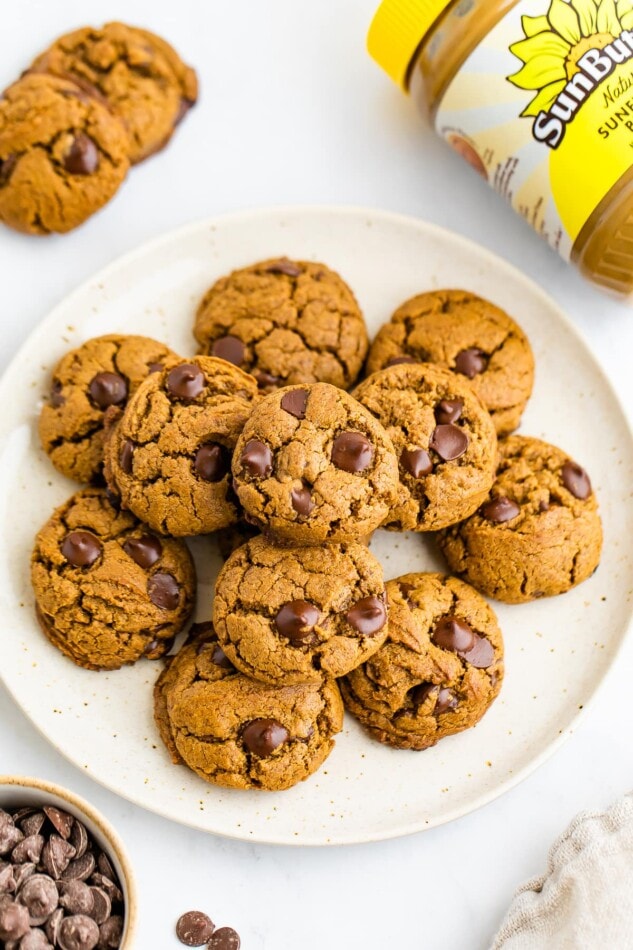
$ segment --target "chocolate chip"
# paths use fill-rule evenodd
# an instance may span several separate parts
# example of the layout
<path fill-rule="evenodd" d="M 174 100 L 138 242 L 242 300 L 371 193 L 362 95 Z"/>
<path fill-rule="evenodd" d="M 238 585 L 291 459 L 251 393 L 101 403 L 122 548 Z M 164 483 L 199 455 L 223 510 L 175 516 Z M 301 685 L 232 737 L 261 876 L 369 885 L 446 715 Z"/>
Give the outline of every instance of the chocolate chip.
<path fill-rule="evenodd" d="M 9 898 L 0 898 L 0 940 L 4 941 L 17 940 L 29 932 L 29 913 L 26 907 L 20 904 L 15 903 Z"/>
<path fill-rule="evenodd" d="M 43 811 L 35 811 L 37 812 L 32 812 L 20 820 L 14 816 L 14 821 L 19 821 L 20 826 L 25 835 L 35 835 L 40 832 L 44 824 L 46 817 Z"/>
<path fill-rule="evenodd" d="M 55 380 L 52 385 L 49 400 L 51 407 L 57 408 L 65 404 L 66 400 L 62 393 L 63 386 L 60 380 Z"/>
<path fill-rule="evenodd" d="M 214 644 L 212 650 L 211 661 L 217 666 L 223 669 L 234 669 L 233 665 L 226 655 L 223 650 L 218 644 Z"/>
<path fill-rule="evenodd" d="M 88 913 L 95 921 L 99 925 L 103 924 L 111 914 L 112 904 L 110 896 L 104 889 L 97 887 L 91 887 L 90 890 L 93 904 L 91 909 Z"/>
<path fill-rule="evenodd" d="M 79 858 L 84 854 L 87 849 L 88 843 L 88 834 L 83 824 L 75 819 L 70 836 L 70 842 L 76 850 L 75 858 Z"/>
<path fill-rule="evenodd" d="M 291 490 L 291 503 L 294 510 L 300 515 L 305 517 L 310 515 L 315 506 L 309 486 L 305 486 L 301 488 L 296 488 Z"/>
<path fill-rule="evenodd" d="M 359 473 L 365 470 L 371 465 L 374 455 L 374 448 L 370 440 L 362 433 L 351 431 L 344 431 L 335 438 L 332 446 L 331 457 L 333 464 L 340 469 L 350 473 Z"/>
<path fill-rule="evenodd" d="M 455 359 L 455 367 L 456 371 L 470 379 L 472 379 L 477 375 L 482 373 L 487 369 L 488 359 L 484 351 L 475 347 L 465 349 L 458 353 Z"/>
<path fill-rule="evenodd" d="M 467 433 L 462 429 L 452 424 L 443 424 L 436 427 L 431 437 L 430 444 L 430 448 L 436 452 L 444 461 L 452 461 L 462 456 L 467 450 L 469 443 L 469 438 Z"/>
<path fill-rule="evenodd" d="M 588 475 L 584 469 L 573 461 L 569 460 L 564 463 L 561 471 L 562 479 L 564 485 L 573 496 L 580 500 L 585 500 L 592 494 L 592 486 Z"/>
<path fill-rule="evenodd" d="M 89 567 L 95 563 L 102 553 L 103 546 L 100 540 L 92 533 L 85 531 L 73 531 L 66 536 L 61 545 L 61 552 L 69 563 L 73 566 L 80 567 Z"/>
<path fill-rule="evenodd" d="M 22 938 L 19 944 L 19 950 L 51 950 L 51 946 L 44 932 L 40 928 L 32 929 L 32 930 L 24 936 Z"/>
<path fill-rule="evenodd" d="M 305 418 L 307 402 L 309 394 L 308 390 L 302 389 L 296 389 L 289 392 L 285 393 L 281 400 L 280 406 L 284 411 L 300 420 Z"/>
<path fill-rule="evenodd" d="M 320 613 L 317 607 L 304 600 L 296 600 L 283 605 L 278 612 L 275 619 L 275 624 L 280 634 L 289 639 L 291 643 L 299 645 L 312 638 L 312 631 L 319 619 Z"/>
<path fill-rule="evenodd" d="M 53 806 L 44 806 L 43 811 L 46 816 L 60 836 L 65 840 L 68 840 L 74 823 L 74 818 L 66 812 L 59 809 Z"/>
<path fill-rule="evenodd" d="M 443 713 L 456 708 L 459 702 L 458 698 L 452 690 L 448 688 L 443 688 L 439 691 L 434 711 L 434 715 L 439 715 Z"/>
<path fill-rule="evenodd" d="M 12 817 L 5 812 L 0 812 L 0 855 L 9 853 L 24 837 L 23 832 L 15 826 Z"/>
<path fill-rule="evenodd" d="M 58 942 L 61 950 L 93 950 L 98 944 L 100 935 L 97 923 L 88 916 L 79 914 L 65 918 L 61 921 L 58 932 Z"/>
<path fill-rule="evenodd" d="M 386 368 L 396 365 L 408 363 L 413 363 L 418 362 L 414 357 L 407 355 L 392 357 L 386 364 Z"/>
<path fill-rule="evenodd" d="M 75 137 L 69 149 L 66 153 L 63 161 L 64 167 L 70 174 L 83 175 L 89 175 L 94 173 L 99 167 L 99 152 L 93 140 L 83 133 L 79 133 Z"/>
<path fill-rule="evenodd" d="M 212 355 L 238 366 L 243 365 L 245 354 L 245 347 L 242 341 L 238 338 L 232 335 L 228 335 L 218 339 L 213 343 L 212 350 Z"/>
<path fill-rule="evenodd" d="M 290 735 L 287 729 L 276 720 L 267 718 L 258 718 L 247 723 L 242 730 L 242 738 L 249 751 L 262 758 L 271 755 L 275 750 L 289 739 Z"/>
<path fill-rule="evenodd" d="M 520 512 L 520 508 L 518 504 L 512 500 L 504 496 L 499 496 L 485 503 L 480 510 L 481 515 L 487 520 L 497 523 L 503 523 L 512 520 L 518 516 Z"/>
<path fill-rule="evenodd" d="M 208 950 L 239 950 L 241 943 L 239 935 L 233 928 L 227 927 L 222 927 L 215 931 L 208 944 Z"/>
<path fill-rule="evenodd" d="M 463 409 L 463 400 L 458 399 L 452 400 L 441 400 L 435 408 L 435 418 L 437 423 L 443 425 L 455 423 L 461 416 Z"/>
<path fill-rule="evenodd" d="M 185 401 L 189 401 L 193 400 L 202 393 L 206 385 L 206 381 L 204 373 L 197 365 L 187 363 L 176 366 L 168 373 L 166 381 L 166 388 L 171 395 Z"/>
<path fill-rule="evenodd" d="M 158 659 L 170 651 L 175 641 L 175 637 L 167 638 L 153 638 L 147 645 L 143 651 L 143 656 L 150 660 Z M 163 624 L 153 629 L 161 630 L 168 625 Z"/>
<path fill-rule="evenodd" d="M 156 573 L 149 578 L 147 586 L 148 595 L 152 603 L 157 607 L 168 610 L 174 610 L 178 607 L 180 600 L 180 588 L 175 578 L 170 573 Z"/>
<path fill-rule="evenodd" d="M 116 873 L 111 862 L 105 852 L 101 851 L 98 855 L 97 860 L 97 866 L 100 873 L 113 881 L 117 878 Z"/>
<path fill-rule="evenodd" d="M 115 914 L 102 924 L 99 929 L 99 945 L 100 950 L 116 950 L 119 948 L 123 931 L 123 918 Z"/>
<path fill-rule="evenodd" d="M 432 683 L 422 683 L 409 690 L 407 696 L 411 703 L 416 707 L 422 705 L 431 694 L 438 691 L 438 687 Z"/>
<path fill-rule="evenodd" d="M 123 899 L 123 894 L 119 887 L 115 884 L 113 879 L 111 879 L 106 875 L 97 872 L 92 875 L 91 881 L 94 885 L 103 889 L 109 896 L 113 903 L 120 903 Z"/>
<path fill-rule="evenodd" d="M 477 636 L 473 647 L 468 652 L 461 654 L 463 659 L 476 668 L 485 669 L 492 665 L 494 661 L 494 648 L 491 642 L 485 637 Z"/>
<path fill-rule="evenodd" d="M 194 462 L 194 471 L 204 480 L 214 483 L 220 481 L 228 472 L 230 463 L 228 450 L 223 446 L 214 442 L 210 442 L 201 446 L 197 451 Z"/>
<path fill-rule="evenodd" d="M 162 545 L 159 539 L 152 535 L 144 535 L 139 538 L 130 538 L 124 542 L 123 549 L 141 568 L 147 569 L 154 565 L 162 556 Z"/>
<path fill-rule="evenodd" d="M 273 469 L 273 457 L 271 449 L 264 443 L 258 440 L 250 440 L 245 446 L 240 457 L 240 462 L 250 475 L 254 477 L 262 477 L 270 475 Z"/>
<path fill-rule="evenodd" d="M 204 635 L 214 633 L 214 627 L 212 621 L 194 622 L 190 627 L 187 639 L 190 641 Z M 205 640 L 199 644 L 197 652 L 200 653 L 207 647 L 209 641 Z"/>
<path fill-rule="evenodd" d="M 155 362 L 148 364 L 148 374 L 152 374 L 157 372 L 161 372 L 164 368 L 164 364 L 159 362 Z"/>
<path fill-rule="evenodd" d="M 58 892 L 56 884 L 52 878 L 44 874 L 33 874 L 23 885 L 17 897 L 18 902 L 27 908 L 31 926 L 38 926 L 43 923 L 58 906 Z"/>
<path fill-rule="evenodd" d="M 11 860 L 16 864 L 22 864 L 28 862 L 38 863 L 40 859 L 45 840 L 43 836 L 38 834 L 25 837 L 13 850 L 11 854 Z"/>
<path fill-rule="evenodd" d="M 174 127 L 177 127 L 182 121 L 188 112 L 195 104 L 195 102 L 185 98 L 181 98 L 176 115 L 174 119 Z"/>
<path fill-rule="evenodd" d="M 118 374 L 109 372 L 102 372 L 95 375 L 89 385 L 89 393 L 92 400 L 99 408 L 104 410 L 110 406 L 122 404 L 127 398 L 128 394 L 128 388 L 126 380 Z"/>
<path fill-rule="evenodd" d="M 433 464 L 427 450 L 421 449 L 404 449 L 400 457 L 400 461 L 404 470 L 417 479 L 429 474 L 433 471 Z"/>
<path fill-rule="evenodd" d="M 539 503 L 539 512 L 543 513 L 548 511 L 550 507 L 549 501 L 542 499 Z"/>
<path fill-rule="evenodd" d="M 15 892 L 18 892 L 26 880 L 34 874 L 36 870 L 36 864 L 28 862 L 14 867 Z"/>
<path fill-rule="evenodd" d="M 435 626 L 431 638 L 438 647 L 460 654 L 466 653 L 474 647 L 477 636 L 468 623 L 461 618 L 451 615 L 446 615 L 439 620 Z"/>
<path fill-rule="evenodd" d="M 83 856 L 72 861 L 61 875 L 62 880 L 66 881 L 71 880 L 80 880 L 85 881 L 93 874 L 95 867 L 95 859 L 93 854 L 88 850 Z"/>
<path fill-rule="evenodd" d="M 258 385 L 258 388 L 262 390 L 274 389 L 281 380 L 281 378 L 262 370 L 260 370 L 253 373 Z"/>
<path fill-rule="evenodd" d="M 383 628 L 387 619 L 387 612 L 383 600 L 375 596 L 368 596 L 356 602 L 346 613 L 346 619 L 351 626 L 364 636 L 373 636 Z"/>
<path fill-rule="evenodd" d="M 301 267 L 295 263 L 286 258 L 283 258 L 269 265 L 266 269 L 267 273 L 280 274 L 284 274 L 291 277 L 298 277 L 302 272 Z"/>
<path fill-rule="evenodd" d="M 181 943 L 189 947 L 197 947 L 205 945 L 212 935 L 215 928 L 213 923 L 207 915 L 199 911 L 191 911 L 182 915 L 178 920 L 176 926 L 176 934 Z"/>
<path fill-rule="evenodd" d="M 59 930 L 59 926 L 64 916 L 64 908 L 58 907 L 48 919 L 45 925 L 45 932 L 49 941 L 53 946 L 57 946 L 57 939 Z"/>
<path fill-rule="evenodd" d="M 17 163 L 17 157 L 15 154 L 11 154 L 5 159 L 0 161 L 0 187 L 1 187 L 7 184 Z"/>
<path fill-rule="evenodd" d="M 126 474 L 131 474 L 133 469 L 133 457 L 135 449 L 135 445 L 132 441 L 128 439 L 123 444 L 120 451 L 119 460 L 119 464 L 122 471 Z"/>
<path fill-rule="evenodd" d="M 59 901 L 60 906 L 67 910 L 71 914 L 85 914 L 92 916 L 94 902 L 92 890 L 85 882 L 78 880 L 65 882 L 62 886 Z"/>
<path fill-rule="evenodd" d="M 0 896 L 12 893 L 16 890 L 16 884 L 14 874 L 14 869 L 12 865 L 7 864 L 0 869 Z"/>
<path fill-rule="evenodd" d="M 53 834 L 43 847 L 41 858 L 41 863 L 50 876 L 55 880 L 59 879 L 64 871 L 68 868 L 71 859 L 75 857 L 75 850 L 72 845 L 58 835 Z"/>

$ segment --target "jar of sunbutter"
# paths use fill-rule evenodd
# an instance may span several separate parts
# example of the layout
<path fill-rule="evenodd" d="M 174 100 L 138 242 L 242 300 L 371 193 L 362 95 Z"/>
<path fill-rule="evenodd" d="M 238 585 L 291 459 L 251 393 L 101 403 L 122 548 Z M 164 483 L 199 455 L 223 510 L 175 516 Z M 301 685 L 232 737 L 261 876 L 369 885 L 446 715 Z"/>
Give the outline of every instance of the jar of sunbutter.
<path fill-rule="evenodd" d="M 596 283 L 625 295 L 633 290 L 633 0 L 384 0 L 376 13 L 368 35 L 369 52 L 385 70 L 419 104 L 435 125 L 436 131 L 562 255 Z"/>

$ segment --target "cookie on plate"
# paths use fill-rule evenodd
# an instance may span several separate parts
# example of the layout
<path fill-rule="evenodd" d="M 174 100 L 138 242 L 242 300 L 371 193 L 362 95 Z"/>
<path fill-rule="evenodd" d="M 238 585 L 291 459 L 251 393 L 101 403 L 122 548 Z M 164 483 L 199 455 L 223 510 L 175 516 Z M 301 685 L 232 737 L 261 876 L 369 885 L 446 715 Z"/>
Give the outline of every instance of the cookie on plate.
<path fill-rule="evenodd" d="M 318 685 L 271 687 L 247 678 L 232 667 L 211 629 L 207 629 L 169 660 L 169 665 L 159 678 L 155 688 L 155 716 L 159 731 L 175 763 L 184 763 L 206 781 L 233 788 L 275 790 L 290 788 L 316 771 L 332 750 L 334 743 L 333 736 L 342 729 L 343 707 L 336 681 L 323 678 Z"/>
<path fill-rule="evenodd" d="M 495 482 L 487 499 L 471 517 L 439 534 L 438 542 L 451 570 L 488 596 L 510 603 L 518 603 L 563 593 L 588 578 L 598 566 L 602 547 L 602 528 L 596 499 L 588 474 L 561 449 L 533 438 L 512 435 L 499 443 L 499 464 Z"/>
<path fill-rule="evenodd" d="M 325 676 L 340 677 L 376 652 L 387 636 L 387 614 L 382 567 L 366 546 L 359 543 L 288 548 L 274 545 L 263 537 L 258 537 L 239 548 L 233 553 L 219 574 L 215 590 L 213 621 L 218 638 L 226 654 L 238 669 L 254 679 L 273 685 L 317 683 Z"/>
<path fill-rule="evenodd" d="M 65 355 L 53 370 L 49 399 L 42 408 L 39 421 L 39 435 L 44 450 L 55 467 L 66 476 L 78 482 L 87 483 L 101 480 L 103 466 L 104 414 L 110 406 L 124 407 L 141 382 L 151 373 L 163 368 L 168 362 L 179 358 L 164 344 L 143 336 L 112 334 L 91 339 Z"/>
<path fill-rule="evenodd" d="M 195 570 L 189 552 L 184 542 L 154 535 L 130 513 L 113 506 L 104 489 L 89 488 L 75 494 L 58 509 L 38 533 L 31 561 L 31 576 L 38 618 L 45 634 L 56 647 L 78 665 L 91 670 L 112 670 L 146 657 L 154 660 L 167 652 L 190 615 L 195 597 Z"/>
<path fill-rule="evenodd" d="M 54 76 L 27 74 L 8 88 L 0 101 L 0 221 L 16 230 L 34 234 L 69 231 L 82 223 L 114 196 L 129 170 L 128 136 L 120 120 L 100 101 L 88 95 L 72 82 Z"/>
<path fill-rule="evenodd" d="M 472 727 L 481 719 L 499 693 L 503 677 L 503 639 L 493 610 L 476 591 L 458 579 L 435 573 L 413 573 L 388 581 L 386 585 L 389 611 L 389 634 L 386 642 L 372 658 L 339 682 L 345 704 L 375 739 L 397 748 L 423 750 L 445 737 Z"/>
<path fill-rule="evenodd" d="M 390 321 L 381 327 L 372 345 L 367 362 L 367 374 L 372 373 L 399 362 L 417 361 L 437 364 L 469 379 L 482 402 L 491 414 L 498 434 L 507 434 L 517 427 L 532 390 L 534 374 L 534 359 L 528 339 L 516 322 L 504 311 L 483 298 L 465 290 L 438 290 L 415 296 L 400 306 L 393 315 Z"/>
<path fill-rule="evenodd" d="M 471 514 L 486 497 L 494 479 L 497 445 L 495 429 L 490 416 L 468 382 L 436 365 L 420 363 L 402 363 L 376 373 L 361 383 L 351 394 L 379 419 L 393 443 L 399 460 L 400 484 L 398 498 L 383 526 L 395 530 L 431 531 L 459 521 Z"/>
<path fill-rule="evenodd" d="M 198 308 L 194 332 L 203 352 L 229 360 L 255 376 L 262 391 L 268 392 L 288 384 L 326 382 L 345 389 L 352 385 L 360 373 L 368 348 L 367 332 L 362 314 L 352 291 L 339 275 L 323 264 L 282 258 L 264 261 L 222 277 L 207 291 Z"/>
<path fill-rule="evenodd" d="M 298 544 L 318 544 L 362 539 L 372 532 L 387 516 L 396 499 L 398 488 L 398 463 L 392 443 L 381 424 L 356 400 L 344 391 L 324 382 L 307 386 L 286 387 L 265 397 L 250 416 L 236 445 L 232 467 L 235 491 L 250 520 L 267 534 Z"/>
<path fill-rule="evenodd" d="M 70 78 L 92 94 L 104 98 L 112 111 L 123 122 L 129 137 L 129 155 L 132 163 L 137 163 L 165 146 L 177 125 L 197 99 L 197 81 L 195 71 L 184 64 L 174 49 L 165 40 L 149 31 L 117 22 L 110 22 L 100 28 L 84 27 L 61 36 L 31 64 L 31 71 Z"/>
<path fill-rule="evenodd" d="M 105 473 L 110 489 L 119 495 L 123 505 L 156 531 L 174 536 L 207 534 L 238 521 L 239 510 L 231 489 L 230 476 L 231 452 L 258 396 L 255 379 L 226 361 L 210 357 L 196 357 L 189 361 L 180 361 L 148 377 L 139 387 L 122 415 L 110 412 L 105 448 Z"/>

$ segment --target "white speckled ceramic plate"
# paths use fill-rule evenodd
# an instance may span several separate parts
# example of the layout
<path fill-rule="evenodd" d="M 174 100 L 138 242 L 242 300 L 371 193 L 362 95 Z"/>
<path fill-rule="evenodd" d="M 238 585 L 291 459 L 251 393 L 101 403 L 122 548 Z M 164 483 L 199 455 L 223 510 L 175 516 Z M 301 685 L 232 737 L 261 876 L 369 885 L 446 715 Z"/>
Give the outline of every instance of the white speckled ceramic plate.
<path fill-rule="evenodd" d="M 17 702 L 56 748 L 95 779 L 139 805 L 200 829 L 254 841 L 290 844 L 332 844 L 374 840 L 406 834 L 452 820 L 488 802 L 532 772 L 570 733 L 615 657 L 630 619 L 633 582 L 633 533 L 631 529 L 632 439 L 615 395 L 581 338 L 553 302 L 517 271 L 465 239 L 412 219 L 363 209 L 298 209 L 244 213 L 192 225 L 143 247 L 111 265 L 61 303 L 37 329 L 13 361 L 0 386 L 0 520 L 3 542 L 0 552 L 0 604 L 3 626 L 0 672 Z M 279 254 L 327 262 L 351 284 L 366 315 L 371 335 L 404 299 L 427 288 L 462 286 L 486 296 L 511 312 L 527 332 L 536 354 L 537 383 L 520 431 L 557 443 L 589 470 L 600 503 L 606 538 L 602 565 L 590 580 L 564 596 L 522 606 L 496 606 L 506 642 L 506 678 L 500 697 L 479 726 L 421 753 L 392 750 L 369 740 L 349 716 L 326 765 L 308 781 L 279 794 L 223 790 L 207 785 L 184 767 L 173 767 L 157 736 L 152 717 L 152 686 L 159 667 L 147 661 L 112 674 L 79 670 L 46 641 L 35 622 L 28 566 L 35 531 L 76 487 L 53 470 L 38 445 L 36 419 L 52 366 L 66 350 L 93 336 L 109 332 L 136 332 L 158 337 L 184 355 L 195 352 L 191 329 L 196 303 L 209 283 L 233 268 Z M 442 568 L 431 538 L 378 532 L 371 543 L 389 578 L 410 571 Z M 213 576 L 219 565 L 206 538 L 193 544 L 200 569 L 199 619 L 209 618 Z M 600 432 L 600 452 L 596 451 L 595 431 Z"/>

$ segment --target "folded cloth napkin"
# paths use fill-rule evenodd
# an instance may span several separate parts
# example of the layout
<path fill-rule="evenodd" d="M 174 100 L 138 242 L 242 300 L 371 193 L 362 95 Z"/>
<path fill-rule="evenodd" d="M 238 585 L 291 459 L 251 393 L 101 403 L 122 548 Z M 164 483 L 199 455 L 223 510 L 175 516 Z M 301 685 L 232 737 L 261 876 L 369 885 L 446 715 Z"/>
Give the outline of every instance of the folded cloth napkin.
<path fill-rule="evenodd" d="M 525 883 L 517 892 L 493 944 L 492 950 L 628 950 L 633 947 L 633 791 L 617 802 L 605 813 L 580 813 L 550 850 L 546 873 Z"/>

